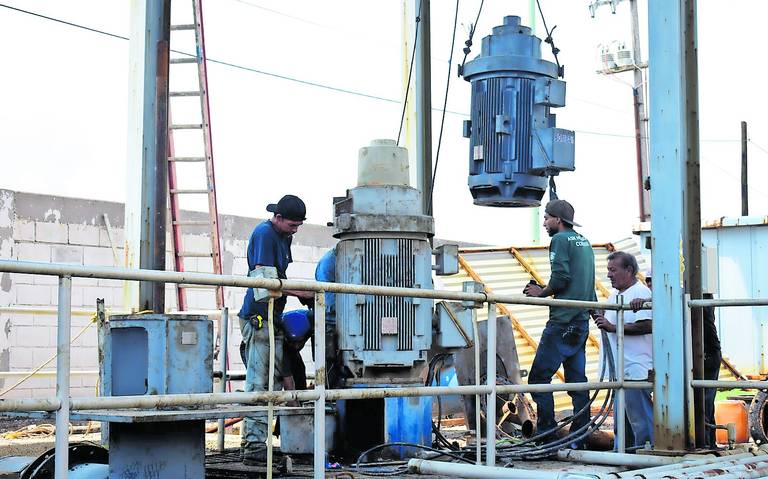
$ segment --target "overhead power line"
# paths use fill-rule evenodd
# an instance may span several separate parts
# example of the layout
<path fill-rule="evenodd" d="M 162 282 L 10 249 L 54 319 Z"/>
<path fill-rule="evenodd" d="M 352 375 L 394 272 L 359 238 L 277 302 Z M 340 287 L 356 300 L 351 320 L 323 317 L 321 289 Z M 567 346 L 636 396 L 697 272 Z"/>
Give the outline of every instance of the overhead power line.
<path fill-rule="evenodd" d="M 367 93 L 343 88 L 321 83 L 305 80 L 298 78 L 255 68 L 209 57 L 206 58 L 208 62 L 284 80 L 346 94 L 397 104 L 401 103 L 400 99 L 389 98 Z M 129 37 L 90 27 L 80 24 L 44 15 L 4 4 L 0 4 L 0 7 L 26 14 L 72 27 L 122 40 L 129 40 Z M 177 50 L 170 50 L 174 53 L 194 57 L 195 54 Z M 447 113 L 466 117 L 468 114 L 456 111 L 446 110 Z M 433 111 L 438 111 L 443 112 L 441 108 L 432 108 Z"/>
<path fill-rule="evenodd" d="M 401 100 L 338 87 L 331 85 L 306 80 L 286 75 L 276 73 L 209 57 L 207 57 L 207 62 L 283 80 L 345 94 L 396 104 L 400 104 Z M 0 7 L 46 20 L 117 39 L 127 41 L 129 37 L 42 14 L 0 3 Z M 574 130 L 581 134 L 622 138 L 635 138 L 634 134 L 622 134 L 582 130 Z M 740 142 L 740 139 L 701 139 L 700 142 Z M 468 113 L 451 110 L 445 110 L 446 113 L 463 117 L 469 117 Z M 192 57 L 196 54 L 177 50 L 170 50 L 174 53 Z M 750 143 L 763 152 L 768 154 L 768 150 L 762 147 L 749 138 Z M 437 111 L 442 113 L 443 109 L 433 107 L 431 111 Z"/>

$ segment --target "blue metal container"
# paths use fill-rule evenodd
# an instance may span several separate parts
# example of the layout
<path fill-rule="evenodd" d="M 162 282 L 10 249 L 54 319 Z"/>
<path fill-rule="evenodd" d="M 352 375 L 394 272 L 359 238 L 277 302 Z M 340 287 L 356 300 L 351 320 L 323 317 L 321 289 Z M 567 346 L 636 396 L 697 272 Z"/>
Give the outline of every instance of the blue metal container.
<path fill-rule="evenodd" d="M 565 106 L 565 83 L 557 78 L 561 76 L 556 65 L 541 58 L 541 40 L 531 34 L 531 28 L 520 25 L 520 17 L 506 16 L 503 25 L 495 27 L 492 34 L 483 39 L 480 55 L 463 66 L 462 75 L 471 85 L 471 119 L 464 124 L 464 136 L 470 139 L 469 186 L 476 205 L 509 207 L 538 206 L 547 186 L 547 177 L 574 170 L 574 131 L 555 128 L 555 116 L 549 108 Z"/>

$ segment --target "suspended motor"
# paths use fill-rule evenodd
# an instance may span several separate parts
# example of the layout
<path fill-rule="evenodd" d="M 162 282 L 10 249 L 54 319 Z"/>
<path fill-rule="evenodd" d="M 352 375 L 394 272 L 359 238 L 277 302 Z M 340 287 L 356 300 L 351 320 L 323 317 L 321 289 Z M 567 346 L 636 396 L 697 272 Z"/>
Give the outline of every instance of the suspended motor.
<path fill-rule="evenodd" d="M 547 186 L 547 177 L 574 170 L 574 131 L 555 128 L 555 116 L 549 109 L 565 106 L 565 82 L 558 79 L 563 72 L 559 66 L 541 58 L 541 40 L 531 34 L 531 28 L 520 25 L 520 16 L 506 16 L 503 25 L 494 27 L 492 34 L 482 39 L 481 54 L 460 69 L 464 79 L 471 83 L 471 120 L 464 122 L 464 136 L 470 139 L 469 186 L 475 204 L 485 206 L 516 207 L 538 206 Z"/>

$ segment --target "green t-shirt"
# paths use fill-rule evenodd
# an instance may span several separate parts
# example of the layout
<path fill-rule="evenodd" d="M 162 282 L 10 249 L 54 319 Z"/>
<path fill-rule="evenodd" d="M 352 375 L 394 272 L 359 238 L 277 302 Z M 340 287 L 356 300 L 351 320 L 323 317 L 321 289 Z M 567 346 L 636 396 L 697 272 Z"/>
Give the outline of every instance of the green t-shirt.
<path fill-rule="evenodd" d="M 549 249 L 550 253 L 551 273 L 549 284 L 553 291 L 555 299 L 566 299 L 590 301 L 596 301 L 595 286 L 595 266 L 594 253 L 590 243 L 585 237 L 572 230 L 566 230 L 557 233 L 552 237 Z M 575 319 L 588 320 L 588 310 L 562 307 L 550 307 L 550 321 L 561 323 L 567 323 Z"/>

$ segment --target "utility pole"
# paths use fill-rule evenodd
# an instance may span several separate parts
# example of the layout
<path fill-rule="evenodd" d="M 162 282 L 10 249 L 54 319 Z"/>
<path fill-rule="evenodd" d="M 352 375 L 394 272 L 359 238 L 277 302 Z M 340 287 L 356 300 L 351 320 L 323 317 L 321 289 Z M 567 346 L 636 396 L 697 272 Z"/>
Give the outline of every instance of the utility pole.
<path fill-rule="evenodd" d="M 633 59 L 635 66 L 633 73 L 634 77 L 633 96 L 635 124 L 636 151 L 638 168 L 639 218 L 641 222 L 650 221 L 650 191 L 644 187 L 649 176 L 648 149 L 648 120 L 645 113 L 644 82 L 642 69 L 638 66 L 641 62 L 640 37 L 637 0 L 629 0 L 631 18 Z"/>
<path fill-rule="evenodd" d="M 748 144 L 747 123 L 744 121 L 741 122 L 741 216 L 749 216 L 748 195 L 748 163 L 747 148 Z"/>
<path fill-rule="evenodd" d="M 633 82 L 632 87 L 635 130 L 635 143 L 637 170 L 637 179 L 639 218 L 642 223 L 650 220 L 650 192 L 645 185 L 650 185 L 648 153 L 648 119 L 646 113 L 646 106 L 644 88 L 643 68 L 647 66 L 642 61 L 638 11 L 637 0 L 629 0 L 631 22 L 632 44 L 632 65 L 618 65 L 614 68 L 600 72 L 607 75 L 633 70 Z M 623 0 L 597 0 L 589 5 L 590 12 L 593 17 L 598 7 L 605 5 L 610 5 L 612 13 L 616 13 L 616 7 Z"/>
<path fill-rule="evenodd" d="M 431 214 L 432 209 L 429 204 L 431 197 L 433 163 L 432 158 L 432 115 L 431 92 L 431 53 L 430 0 L 420 0 L 421 12 L 416 11 L 416 15 L 419 19 L 419 33 L 416 42 L 416 52 L 414 69 L 415 85 L 414 100 L 416 116 L 416 134 L 415 151 L 417 162 L 417 183 L 422 195 L 422 201 L 423 215 Z"/>

